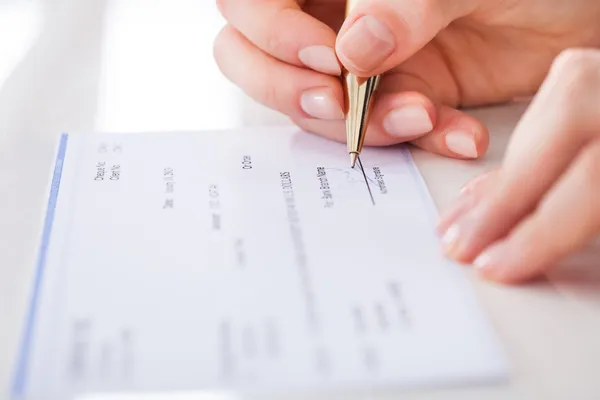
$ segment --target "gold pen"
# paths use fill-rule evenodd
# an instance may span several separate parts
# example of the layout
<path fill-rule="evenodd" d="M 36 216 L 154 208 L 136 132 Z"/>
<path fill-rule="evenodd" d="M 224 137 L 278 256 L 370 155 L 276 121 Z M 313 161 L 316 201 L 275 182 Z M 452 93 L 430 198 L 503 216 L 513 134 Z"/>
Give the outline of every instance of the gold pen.
<path fill-rule="evenodd" d="M 362 150 L 368 123 L 369 123 L 373 100 L 372 99 L 380 80 L 380 75 L 368 78 L 360 78 L 344 70 L 343 76 L 344 80 L 347 146 L 350 157 L 351 166 L 353 169 Z M 347 0 L 345 17 L 347 18 L 349 14 L 354 7 L 361 0 Z"/>

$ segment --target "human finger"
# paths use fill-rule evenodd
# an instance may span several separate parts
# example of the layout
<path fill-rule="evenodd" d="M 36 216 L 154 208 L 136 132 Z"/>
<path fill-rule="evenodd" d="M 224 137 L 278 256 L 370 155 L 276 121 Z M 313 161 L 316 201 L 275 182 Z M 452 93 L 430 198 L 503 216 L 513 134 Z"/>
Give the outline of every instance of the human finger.
<path fill-rule="evenodd" d="M 492 243 L 502 238 L 521 220 L 531 213 L 545 194 L 565 171 L 581 149 L 596 136 L 600 125 L 600 114 L 596 111 L 600 100 L 600 52 L 589 50 L 572 50 L 564 53 L 557 59 L 541 89 L 517 127 L 498 176 L 498 182 L 490 193 L 448 229 L 442 240 L 449 256 L 459 261 L 470 262 L 483 250 Z"/>
<path fill-rule="evenodd" d="M 455 203 L 442 215 L 438 222 L 436 229 L 438 234 L 442 234 L 461 216 L 475 206 L 494 182 L 498 170 L 492 170 L 479 175 L 468 183 L 462 188 L 459 196 Z"/>
<path fill-rule="evenodd" d="M 514 232 L 504 240 L 485 251 L 475 260 L 474 265 L 485 278 L 506 283 L 516 283 L 540 276 L 566 256 L 584 247 L 600 233 L 600 138 L 585 149 L 560 181 L 550 191 L 534 214 L 519 224 Z"/>
<path fill-rule="evenodd" d="M 422 78 L 423 66 L 435 62 L 435 56 L 430 46 L 419 53 L 419 57 L 408 60 L 401 68 L 397 68 L 384 75 L 378 90 L 371 124 L 376 126 L 387 138 L 388 145 L 408 141 L 420 148 L 436 154 L 454 158 L 471 159 L 477 158 L 486 153 L 489 142 L 489 134 L 485 125 L 473 117 L 450 106 L 457 100 L 448 93 L 453 91 L 436 79 Z M 446 76 L 444 70 L 427 70 L 428 74 L 432 71 L 434 76 Z"/>
<path fill-rule="evenodd" d="M 489 142 L 489 134 L 485 126 L 475 119 L 461 112 L 445 106 L 437 109 L 427 97 L 415 92 L 405 92 L 401 93 L 384 93 L 375 100 L 372 116 L 365 137 L 365 146 L 385 146 L 402 143 L 410 142 L 428 151 L 447 157 L 463 159 L 471 159 L 476 158 L 485 153 Z M 316 133 L 329 139 L 341 142 L 346 141 L 345 124 L 343 120 L 330 122 L 311 119 L 298 118 L 293 120 L 297 125 L 310 132 Z"/>
<path fill-rule="evenodd" d="M 443 105 L 438 108 L 438 123 L 431 133 L 411 141 L 411 143 L 429 152 L 453 158 L 466 159 L 475 159 L 486 153 L 489 145 L 489 132 L 484 124 L 475 118 L 461 111 L 447 106 Z"/>
<path fill-rule="evenodd" d="M 489 134 L 485 126 L 479 121 L 463 112 L 447 106 L 434 103 L 430 97 L 414 91 L 402 91 L 408 86 L 404 86 L 397 92 L 388 91 L 380 93 L 375 103 L 370 125 L 371 130 L 367 132 L 367 137 L 371 136 L 369 143 L 387 145 L 409 142 L 427 151 L 447 157 L 465 159 L 474 159 L 485 153 L 489 143 Z M 393 81 L 400 78 L 397 74 L 386 78 L 383 82 L 389 82 L 389 86 L 395 86 Z"/>
<path fill-rule="evenodd" d="M 385 72 L 405 61 L 429 42 L 452 21 L 469 13 L 476 7 L 476 1 L 472 0 L 372 0 L 357 2 L 353 9 L 340 30 L 336 44 L 336 51 L 345 68 L 359 76 L 371 76 Z"/>
<path fill-rule="evenodd" d="M 399 70 L 383 75 L 374 104 L 366 135 L 365 144 L 381 146 L 409 142 L 428 151 L 448 157 L 467 159 L 477 158 L 486 153 L 489 143 L 489 133 L 484 124 L 466 113 L 444 105 L 439 100 L 441 94 L 427 82 L 414 73 L 415 66 L 408 63 L 407 70 Z M 298 123 L 305 128 L 334 140 L 345 141 L 345 128 L 343 123 L 327 124 L 317 121 L 299 121 Z"/>
<path fill-rule="evenodd" d="M 342 110 L 343 94 L 340 81 L 336 78 L 286 64 L 275 59 L 254 46 L 232 26 L 228 25 L 219 34 L 215 43 L 215 58 L 223 74 L 256 101 L 289 116 L 302 127 L 312 132 L 339 141 L 345 141 L 345 129 Z M 397 74 L 384 77 L 382 83 L 387 89 L 382 91 L 376 101 L 366 138 L 365 145 L 387 145 L 411 141 L 418 146 L 441 155 L 457 158 L 475 158 L 484 153 L 489 141 L 485 126 L 470 116 L 446 106 L 436 106 L 426 95 L 413 91 L 402 91 L 402 89 L 418 88 L 417 84 Z M 318 120 L 339 120 L 338 124 L 328 124 Z M 243 64 L 239 63 L 240 57 L 248 61 Z M 421 91 L 428 92 L 424 85 Z M 401 91 L 392 93 L 392 89 Z"/>
<path fill-rule="evenodd" d="M 219 34 L 215 43 L 215 58 L 223 74 L 256 101 L 289 116 L 302 128 L 337 141 L 345 141 L 345 125 L 342 112 L 343 94 L 340 81 L 336 78 L 286 64 L 275 59 L 254 46 L 234 28 L 228 25 Z M 376 101 L 366 138 L 365 144 L 378 146 L 395 144 L 413 140 L 418 146 L 445 156 L 459 158 L 474 158 L 484 153 L 488 142 L 488 133 L 483 125 L 468 115 L 444 106 L 437 111 L 436 106 L 427 96 L 417 92 L 392 92 L 382 91 Z M 385 78 L 382 83 L 390 88 L 395 88 L 400 75 L 396 74 Z M 334 125 L 319 120 L 338 120 Z M 416 87 L 405 82 L 403 88 Z M 243 64 L 239 63 L 240 57 L 248 61 Z"/>
<path fill-rule="evenodd" d="M 296 0 L 218 0 L 219 9 L 227 21 L 248 39 L 252 43 L 265 52 L 280 60 L 295 66 L 304 66 L 323 73 L 334 75 L 341 75 L 340 65 L 334 50 L 335 46 L 336 34 L 332 28 L 303 11 Z"/>
<path fill-rule="evenodd" d="M 489 171 L 486 171 L 478 175 L 474 178 L 461 187 L 460 192 L 463 193 L 470 193 L 476 191 L 485 186 L 483 185 L 490 183 L 496 177 L 498 173 L 498 169 L 494 169 Z"/>
<path fill-rule="evenodd" d="M 231 81 L 239 87 L 250 97 L 261 104 L 285 114 L 293 118 L 314 118 L 343 120 L 343 93 L 340 80 L 330 76 L 282 62 L 262 51 L 251 43 L 238 31 L 228 24 L 218 35 L 214 47 L 214 57 L 222 73 Z M 240 63 L 240 58 L 246 62 Z"/>

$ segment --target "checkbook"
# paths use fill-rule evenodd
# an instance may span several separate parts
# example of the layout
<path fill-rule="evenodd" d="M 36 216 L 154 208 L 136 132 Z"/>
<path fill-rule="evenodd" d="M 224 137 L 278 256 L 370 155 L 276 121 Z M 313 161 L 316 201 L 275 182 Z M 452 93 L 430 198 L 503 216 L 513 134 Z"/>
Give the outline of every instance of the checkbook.
<path fill-rule="evenodd" d="M 200 393 L 220 391 L 235 393 L 292 393 L 414 388 L 497 382 L 508 377 L 504 353 L 461 267 L 445 259 L 435 232 L 436 210 L 419 172 L 406 148 L 365 148 L 362 160 L 372 199 L 360 170 L 350 168 L 345 146 L 289 127 L 229 131 L 108 134 L 63 134 L 58 142 L 31 295 L 15 365 L 11 396 L 24 399 L 83 399 L 93 395 L 160 393 Z"/>

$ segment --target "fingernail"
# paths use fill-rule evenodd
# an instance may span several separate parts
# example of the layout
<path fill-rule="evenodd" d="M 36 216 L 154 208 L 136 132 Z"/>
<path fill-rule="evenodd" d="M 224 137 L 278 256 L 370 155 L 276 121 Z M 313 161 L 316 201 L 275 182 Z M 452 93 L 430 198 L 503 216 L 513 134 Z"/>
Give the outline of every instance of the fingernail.
<path fill-rule="evenodd" d="M 460 188 L 460 194 L 467 194 L 471 192 L 472 190 L 472 185 L 469 183 L 468 183 L 464 185 Z"/>
<path fill-rule="evenodd" d="M 488 252 L 483 252 L 477 257 L 473 263 L 473 266 L 478 270 L 482 270 L 490 268 L 493 262 L 492 255 Z"/>
<path fill-rule="evenodd" d="M 313 88 L 315 89 L 310 89 L 303 92 L 300 100 L 301 106 L 305 113 L 315 118 L 327 120 L 343 119 L 344 115 L 339 103 L 335 97 L 331 89 L 327 88 Z"/>
<path fill-rule="evenodd" d="M 423 106 L 417 105 L 404 105 L 389 112 L 384 119 L 383 124 L 385 130 L 391 135 L 397 137 L 409 137 L 424 134 L 431 131 L 434 128 L 428 112 Z"/>
<path fill-rule="evenodd" d="M 461 187 L 460 192 L 463 193 L 468 193 L 472 191 L 476 186 L 487 178 L 491 173 L 489 170 L 478 175 L 474 178 Z"/>
<path fill-rule="evenodd" d="M 509 249 L 507 249 L 506 242 L 499 242 L 487 248 L 487 249 L 477 256 L 473 263 L 473 267 L 479 272 L 486 274 L 490 271 L 494 271 L 495 275 L 499 272 L 498 268 L 512 256 L 508 253 Z"/>
<path fill-rule="evenodd" d="M 472 264 L 477 273 L 486 279 L 497 281 L 511 281 L 510 276 L 516 272 L 511 267 L 515 261 L 515 254 L 511 248 L 507 241 L 502 241 L 492 245 L 476 257 Z"/>
<path fill-rule="evenodd" d="M 454 153 L 464 157 L 471 158 L 477 158 L 478 153 L 475 141 L 472 134 L 467 133 L 462 131 L 452 131 L 447 133 L 445 137 L 445 141 L 448 148 Z"/>
<path fill-rule="evenodd" d="M 474 238 L 473 236 L 477 231 L 477 223 L 479 222 L 473 220 L 473 209 L 467 211 L 457 218 L 451 224 L 444 234 L 441 239 L 443 250 L 448 257 L 461 262 L 472 261 L 469 257 L 475 258 L 476 254 L 470 255 L 473 250 L 472 247 Z"/>
<path fill-rule="evenodd" d="M 443 236 L 441 240 L 443 246 L 446 252 L 449 254 L 456 245 L 460 236 L 460 228 L 458 224 L 454 224 L 449 227 Z"/>
<path fill-rule="evenodd" d="M 298 56 L 302 63 L 306 66 L 316 71 L 337 76 L 341 75 L 341 68 L 335 53 L 333 49 L 329 47 L 320 45 L 316 45 L 307 47 L 299 51 Z"/>
<path fill-rule="evenodd" d="M 387 26 L 372 16 L 364 16 L 357 20 L 340 39 L 339 44 L 339 50 L 340 56 L 348 63 L 358 70 L 367 72 L 373 69 L 383 62 L 393 52 L 395 45 L 395 41 L 394 36 Z"/>

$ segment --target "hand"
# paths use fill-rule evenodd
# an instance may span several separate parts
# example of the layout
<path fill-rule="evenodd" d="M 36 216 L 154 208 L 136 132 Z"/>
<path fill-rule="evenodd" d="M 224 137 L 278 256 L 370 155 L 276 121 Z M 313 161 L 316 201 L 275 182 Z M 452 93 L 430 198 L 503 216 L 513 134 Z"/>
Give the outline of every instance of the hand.
<path fill-rule="evenodd" d="M 515 97 L 533 95 L 543 80 L 554 57 L 563 49 L 574 46 L 592 46 L 600 44 L 600 1 L 582 0 L 363 0 L 344 23 L 345 0 L 216 0 L 228 23 L 215 41 L 215 58 L 223 74 L 257 101 L 287 115 L 303 129 L 340 141 L 345 141 L 342 106 L 341 66 L 358 75 L 365 76 L 384 73 L 366 140 L 366 145 L 387 145 L 407 141 L 435 153 L 458 158 L 476 158 L 484 154 L 488 145 L 488 132 L 483 124 L 457 109 L 463 106 L 475 106 L 508 101 Z"/>
<path fill-rule="evenodd" d="M 466 187 L 458 203 L 442 220 L 439 227 L 445 248 L 449 256 L 460 262 L 473 262 L 484 277 L 501 282 L 514 283 L 539 276 L 566 256 L 584 247 L 600 233 L 600 50 L 568 50 L 557 58 L 546 80 L 516 129 L 503 164 L 499 170 L 488 173 Z"/>

